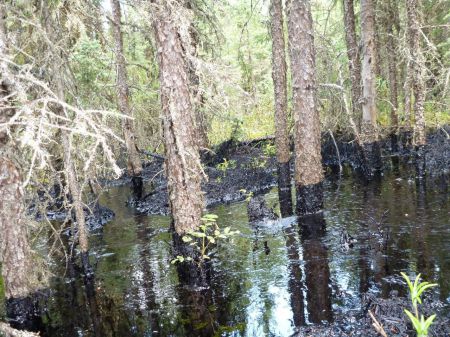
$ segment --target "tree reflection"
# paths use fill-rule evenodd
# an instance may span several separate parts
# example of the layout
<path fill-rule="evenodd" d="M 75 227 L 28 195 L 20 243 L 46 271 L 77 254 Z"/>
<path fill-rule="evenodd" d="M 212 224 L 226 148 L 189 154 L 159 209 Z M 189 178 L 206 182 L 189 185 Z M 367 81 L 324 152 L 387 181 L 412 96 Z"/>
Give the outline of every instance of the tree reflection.
<path fill-rule="evenodd" d="M 303 258 L 305 265 L 305 271 L 307 302 L 308 320 L 313 323 L 318 323 L 332 320 L 331 286 L 329 265 L 327 248 L 322 241 L 326 231 L 326 223 L 322 213 L 303 217 L 299 217 L 298 224 L 299 222 L 301 240 L 303 248 Z"/>

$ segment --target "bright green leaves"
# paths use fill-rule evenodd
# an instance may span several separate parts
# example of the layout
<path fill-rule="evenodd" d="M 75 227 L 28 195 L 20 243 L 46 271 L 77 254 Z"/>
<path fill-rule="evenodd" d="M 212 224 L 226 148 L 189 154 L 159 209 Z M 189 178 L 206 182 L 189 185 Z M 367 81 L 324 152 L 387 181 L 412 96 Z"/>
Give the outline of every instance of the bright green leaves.
<path fill-rule="evenodd" d="M 425 290 L 429 288 L 437 286 L 437 284 L 432 284 L 428 282 L 419 282 L 421 274 L 417 275 L 416 280 L 415 278 L 414 284 L 410 281 L 409 277 L 404 273 L 402 271 L 401 275 L 406 281 L 408 285 L 410 293 L 411 300 L 413 305 L 413 307 L 417 307 L 417 303 L 422 303 L 420 297 Z"/>
<path fill-rule="evenodd" d="M 240 232 L 238 231 L 232 231 L 230 226 L 221 230 L 217 224 L 218 215 L 213 214 L 205 214 L 201 219 L 202 223 L 196 231 L 191 231 L 182 237 L 183 242 L 193 247 L 198 252 L 198 260 L 195 261 L 199 266 L 206 260 L 211 260 L 211 249 L 213 245 L 217 245 L 218 241 L 225 239 L 229 239 Z M 191 257 L 178 256 L 170 262 L 173 264 L 187 261 L 193 261 Z"/>
<path fill-rule="evenodd" d="M 409 311 L 405 309 L 405 312 L 410 319 L 417 333 L 417 337 L 427 337 L 428 335 L 428 330 L 431 325 L 436 317 L 436 315 L 434 314 L 426 319 L 425 319 L 423 315 L 422 314 L 420 320 Z"/>
<path fill-rule="evenodd" d="M 409 311 L 405 309 L 405 312 L 411 321 L 417 333 L 417 337 L 428 337 L 428 330 L 431 325 L 436 317 L 436 315 L 433 315 L 425 319 L 423 315 L 419 316 L 418 308 L 417 303 L 422 304 L 421 295 L 428 289 L 438 285 L 427 282 L 420 282 L 420 278 L 421 274 L 417 275 L 415 279 L 414 283 L 412 283 L 408 276 L 402 272 L 401 274 L 408 284 L 412 306 L 414 310 L 415 314 L 413 314 Z"/>

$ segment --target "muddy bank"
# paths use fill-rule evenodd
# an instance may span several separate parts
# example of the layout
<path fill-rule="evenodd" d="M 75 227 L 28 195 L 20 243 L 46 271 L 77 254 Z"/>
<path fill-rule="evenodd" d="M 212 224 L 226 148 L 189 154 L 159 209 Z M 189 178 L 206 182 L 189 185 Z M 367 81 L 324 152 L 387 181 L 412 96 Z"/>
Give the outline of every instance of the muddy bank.
<path fill-rule="evenodd" d="M 202 158 L 205 173 L 209 177 L 203 186 L 207 208 L 218 204 L 244 200 L 251 193 L 255 195 L 266 192 L 276 185 L 277 168 L 272 137 L 262 140 L 238 143 L 230 141 L 225 142 L 215 148 L 213 152 L 203 153 Z M 140 214 L 158 214 L 165 215 L 169 214 L 167 181 L 164 175 L 163 162 L 159 157 L 146 164 L 142 178 L 147 182 L 143 200 L 137 201 L 130 198 L 129 205 L 135 207 Z M 358 171 L 362 165 L 357 146 L 355 141 L 344 136 L 338 136 L 327 133 L 322 136 L 322 154 L 324 167 L 328 168 L 330 172 L 338 172 L 340 166 L 349 167 L 353 170 Z M 427 174 L 431 176 L 438 176 L 448 173 L 450 166 L 450 141 L 447 137 L 446 131 L 438 130 L 428 135 L 428 143 L 424 150 Z M 405 133 L 400 135 L 397 147 L 393 147 L 390 137 L 380 141 L 385 169 L 391 167 L 391 157 L 402 158 L 405 163 L 414 164 L 415 152 L 414 148 L 407 144 L 411 134 Z M 128 175 L 120 179 L 111 183 L 113 185 L 125 184 L 130 182 Z M 450 133 L 450 128 L 446 128 Z"/>
<path fill-rule="evenodd" d="M 369 310 L 373 313 L 378 321 L 383 327 L 389 337 L 395 337 L 414 336 L 415 333 L 409 320 L 404 312 L 404 308 L 412 311 L 409 299 L 405 298 L 396 297 L 395 291 L 392 291 L 392 298 L 388 299 L 379 298 L 372 294 L 367 294 L 363 295 L 363 301 L 365 308 L 364 312 L 359 314 L 345 313 L 337 314 L 333 323 L 302 327 L 295 336 L 302 337 L 378 337 L 380 336 L 376 331 L 372 325 L 373 322 L 368 313 Z M 445 304 L 436 299 L 426 299 L 420 307 L 420 312 L 426 317 L 436 314 L 438 315 L 429 331 L 429 337 L 437 337 L 450 336 L 450 316 L 443 311 Z"/>
<path fill-rule="evenodd" d="M 67 210 L 64 208 L 62 203 L 54 202 L 55 198 L 50 198 L 40 195 L 42 196 L 38 196 L 38 202 L 32 202 L 30 207 L 28 209 L 29 215 L 37 221 L 56 221 L 61 222 L 68 221 L 68 227 L 70 227 L 70 222 L 77 223 L 74 214 L 68 214 Z M 96 202 L 91 202 L 84 208 L 85 220 L 89 231 L 95 231 L 99 230 L 107 223 L 113 219 L 115 215 L 113 211 L 106 207 L 102 206 Z"/>
<path fill-rule="evenodd" d="M 213 206 L 218 204 L 244 200 L 249 193 L 257 194 L 266 192 L 276 184 L 276 165 L 275 158 L 270 156 L 264 155 L 260 148 L 249 146 L 239 146 L 228 152 L 225 157 L 221 160 L 215 157 L 205 163 L 204 171 L 208 178 L 208 181 L 204 182 L 202 188 L 205 193 L 205 202 L 207 207 Z M 167 186 L 167 181 L 164 175 L 163 170 L 162 162 L 158 160 L 147 165 L 144 171 L 144 181 L 146 181 L 146 189 L 143 199 L 139 201 L 129 200 L 129 204 L 135 206 L 138 212 L 144 214 L 158 214 L 165 215 L 169 214 L 169 210 Z"/>

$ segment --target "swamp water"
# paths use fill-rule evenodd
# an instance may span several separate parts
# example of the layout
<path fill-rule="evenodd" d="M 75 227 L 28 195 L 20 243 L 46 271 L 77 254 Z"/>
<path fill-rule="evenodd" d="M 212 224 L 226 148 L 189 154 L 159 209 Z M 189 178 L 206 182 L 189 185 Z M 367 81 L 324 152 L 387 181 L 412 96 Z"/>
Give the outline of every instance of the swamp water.
<path fill-rule="evenodd" d="M 398 273 L 405 271 L 412 275 L 421 272 L 425 280 L 439 283 L 433 294 L 450 308 L 450 207 L 448 186 L 441 184 L 416 185 L 409 171 L 386 173 L 381 180 L 365 186 L 351 176 L 340 179 L 328 179 L 325 184 L 325 210 L 319 224 L 327 229 L 310 234 L 300 228 L 296 218 L 288 218 L 274 224 L 264 224 L 256 228 L 248 223 L 245 202 L 219 206 L 208 211 L 219 216 L 218 223 L 220 227 L 230 226 L 241 233 L 228 242 L 222 242 L 213 261 L 213 271 L 209 288 L 194 289 L 180 286 L 175 265 L 171 264 L 171 237 L 168 231 L 169 221 L 168 217 L 136 215 L 125 203 L 130 191 L 128 187 L 113 187 L 103 193 L 100 203 L 112 209 L 116 215 L 114 220 L 106 224 L 102 232 L 91 236 L 91 258 L 95 265 L 95 284 L 85 284 L 82 279 L 66 277 L 52 280 L 52 294 L 46 304 L 47 308 L 43 316 L 43 335 L 54 336 L 292 336 L 298 326 L 336 320 L 345 315 L 357 316 L 361 309 L 363 294 L 367 292 L 383 297 L 391 296 L 394 290 L 401 296 L 406 295 L 406 287 Z M 278 202 L 276 189 L 266 195 L 267 204 L 274 205 Z M 63 261 L 52 266 L 55 275 L 61 275 L 66 268 Z"/>

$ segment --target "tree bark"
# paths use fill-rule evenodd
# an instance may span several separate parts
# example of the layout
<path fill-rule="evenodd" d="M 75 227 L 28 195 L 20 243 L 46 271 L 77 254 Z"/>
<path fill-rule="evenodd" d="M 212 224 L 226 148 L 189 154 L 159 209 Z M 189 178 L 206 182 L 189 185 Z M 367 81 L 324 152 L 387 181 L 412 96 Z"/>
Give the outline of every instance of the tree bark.
<path fill-rule="evenodd" d="M 174 223 L 175 231 L 180 235 L 195 229 L 199 226 L 204 203 L 201 189 L 202 173 L 192 116 L 193 110 L 189 89 L 189 82 L 181 38 L 171 12 L 179 4 L 175 3 L 170 6 L 163 0 L 156 0 L 156 17 L 154 22 L 158 52 L 158 57 L 160 73 L 160 92 L 162 108 L 164 142 L 165 142 L 165 168 L 168 181 L 169 201 Z"/>
<path fill-rule="evenodd" d="M 142 165 L 136 145 L 135 137 L 135 133 L 129 101 L 129 90 L 127 77 L 126 61 L 124 53 L 122 32 L 121 29 L 121 10 L 119 0 L 111 0 L 113 23 L 113 34 L 115 42 L 116 67 L 117 75 L 117 96 L 119 109 L 122 114 L 131 118 L 123 118 L 122 127 L 126 145 L 128 157 L 127 165 L 128 173 L 132 178 L 135 196 L 138 198 L 142 197 L 142 190 L 143 186 L 141 174 L 142 170 Z"/>
<path fill-rule="evenodd" d="M 295 154 L 295 181 L 297 193 L 297 212 L 300 214 L 315 213 L 323 207 L 323 191 L 322 186 L 323 176 L 321 152 L 321 142 L 319 113 L 317 109 L 315 96 L 316 90 L 315 65 L 315 58 L 313 24 L 309 1 L 300 1 L 288 0 L 286 4 L 288 23 L 289 49 L 291 64 L 293 95 L 294 136 Z"/>
<path fill-rule="evenodd" d="M 24 201 L 23 179 L 19 165 L 12 159 L 17 151 L 13 146 L 6 131 L 0 131 L 0 222 L 2 273 L 5 295 L 7 302 L 7 316 L 13 321 L 24 322 L 24 326 L 15 324 L 17 328 L 25 326 L 28 322 L 36 319 L 31 298 L 39 286 L 36 267 L 32 260 L 32 253 L 28 239 L 26 216 Z M 6 123 L 14 116 L 16 112 L 10 99 L 11 94 L 15 91 L 15 84 L 7 64 L 4 60 L 0 60 L 0 123 Z M 6 16 L 5 7 L 0 4 L 0 55 L 5 58 L 8 54 L 8 45 L 5 21 Z"/>
<path fill-rule="evenodd" d="M 391 140 L 393 151 L 398 149 L 397 143 L 398 127 L 398 91 L 397 68 L 397 58 L 396 47 L 397 45 L 394 33 L 394 29 L 396 25 L 394 21 L 396 17 L 395 11 L 399 9 L 395 7 L 391 0 L 387 0 L 384 6 L 384 19 L 384 26 L 386 30 L 386 39 L 385 44 L 386 46 L 388 70 L 391 110 L 390 116 L 391 122 Z"/>
<path fill-rule="evenodd" d="M 288 216 L 292 214 L 291 180 L 290 177 L 290 146 L 288 129 L 287 106 L 287 86 L 286 71 L 287 67 L 286 62 L 284 33 L 283 26 L 283 9 L 281 0 L 272 0 L 270 9 L 271 15 L 272 53 L 272 74 L 274 89 L 275 113 L 275 139 L 277 160 L 278 172 L 278 186 L 280 209 L 283 216 Z"/>
<path fill-rule="evenodd" d="M 363 85 L 362 96 L 363 94 L 362 105 L 363 114 L 362 116 L 361 139 L 368 167 L 372 170 L 376 170 L 380 168 L 381 164 L 381 156 L 379 147 L 377 143 L 378 139 L 377 120 L 376 94 L 375 71 L 375 40 L 374 5 L 373 0 L 361 0 L 361 35 L 363 47 L 362 77 Z"/>
<path fill-rule="evenodd" d="M 353 115 L 357 122 L 358 128 L 360 128 L 361 120 L 361 69 L 360 55 L 356 30 L 354 7 L 353 0 L 344 0 L 343 3 L 344 12 L 345 34 L 347 49 L 347 54 L 349 62 L 348 64 L 349 68 L 351 83 L 352 111 Z"/>

